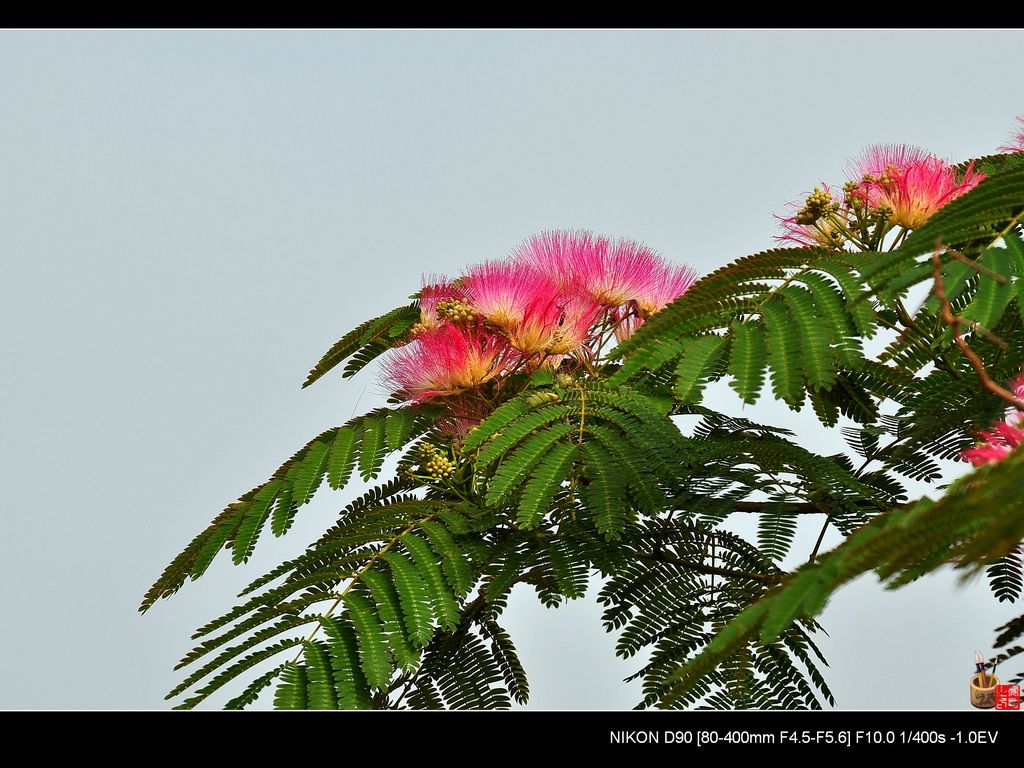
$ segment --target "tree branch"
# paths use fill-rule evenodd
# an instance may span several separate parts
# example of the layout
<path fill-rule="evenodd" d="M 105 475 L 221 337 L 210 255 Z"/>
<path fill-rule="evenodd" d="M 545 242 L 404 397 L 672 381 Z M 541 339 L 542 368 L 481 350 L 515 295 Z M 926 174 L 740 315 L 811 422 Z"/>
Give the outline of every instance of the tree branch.
<path fill-rule="evenodd" d="M 1024 400 L 992 380 L 989 376 L 982 360 L 970 347 L 960 333 L 961 318 L 953 314 L 950 302 L 946 294 L 941 272 L 942 263 L 938 250 L 932 252 L 931 259 L 933 263 L 934 292 L 940 303 L 941 311 L 941 316 L 944 322 L 950 326 L 955 341 L 961 352 L 968 360 L 974 369 L 984 389 L 996 395 L 1018 409 L 1024 410 Z"/>
<path fill-rule="evenodd" d="M 733 506 L 736 512 L 751 513 L 762 513 L 770 509 L 776 511 L 783 511 L 787 513 L 798 514 L 828 514 L 816 506 L 808 502 L 794 502 L 781 505 L 776 502 L 735 502 Z"/>
<path fill-rule="evenodd" d="M 827 517 L 820 531 L 813 549 L 809 557 L 808 563 L 814 562 L 824 538 L 827 529 L 831 519 Z"/>
<path fill-rule="evenodd" d="M 782 504 L 775 502 L 765 502 L 739 501 L 732 504 L 733 512 L 760 514 L 768 511 L 783 512 L 787 514 L 829 514 L 829 512 L 809 502 L 789 502 Z M 874 504 L 866 503 L 861 505 L 868 509 L 876 506 Z M 902 505 L 891 505 L 895 507 Z"/>
<path fill-rule="evenodd" d="M 737 571 L 706 565 L 702 563 L 680 559 L 669 554 L 659 549 L 650 554 L 640 553 L 633 555 L 639 559 L 652 562 L 662 562 L 672 564 L 706 575 L 716 575 L 728 578 L 744 578 L 754 580 L 769 585 L 777 583 L 782 580 L 782 575 L 762 574 L 744 571 Z"/>

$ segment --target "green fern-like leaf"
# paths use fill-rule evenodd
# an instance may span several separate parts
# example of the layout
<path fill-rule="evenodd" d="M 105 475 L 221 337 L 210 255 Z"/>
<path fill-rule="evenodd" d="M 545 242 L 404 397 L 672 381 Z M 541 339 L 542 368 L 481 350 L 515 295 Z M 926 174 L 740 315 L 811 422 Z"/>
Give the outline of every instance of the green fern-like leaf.
<path fill-rule="evenodd" d="M 331 656 L 331 667 L 335 691 L 339 707 L 343 709 L 372 709 L 370 686 L 364 675 L 359 661 L 357 636 L 355 631 L 350 625 L 338 618 L 323 619 L 324 629 L 328 639 Z"/>
<path fill-rule="evenodd" d="M 586 466 L 588 484 L 580 490 L 587 506 L 593 517 L 598 531 L 609 538 L 618 538 L 627 523 L 627 506 L 625 502 L 626 488 L 619 475 L 607 469 L 613 462 L 612 456 L 597 444 L 587 443 L 581 447 L 580 452 Z"/>
<path fill-rule="evenodd" d="M 557 489 L 565 481 L 576 455 L 576 447 L 568 443 L 560 443 L 550 450 L 541 462 L 537 465 L 532 477 L 524 487 L 517 515 L 517 522 L 522 526 L 528 528 L 535 525 Z"/>
<path fill-rule="evenodd" d="M 501 405 L 480 424 L 468 434 L 463 444 L 463 452 L 467 455 L 478 448 L 487 440 L 496 434 L 509 423 L 523 414 L 532 407 L 527 398 L 515 398 Z"/>
<path fill-rule="evenodd" d="M 836 365 L 835 354 L 831 346 L 832 338 L 829 330 L 830 326 L 823 322 L 811 294 L 806 290 L 792 284 L 779 292 L 788 309 L 790 317 L 799 331 L 804 374 L 808 386 L 816 391 L 831 389 L 836 380 Z"/>
<path fill-rule="evenodd" d="M 460 599 L 464 598 L 472 588 L 474 579 L 471 565 L 462 550 L 454 539 L 446 526 L 432 521 L 428 521 L 421 524 L 421 529 L 426 533 L 431 545 L 441 558 L 441 563 L 445 576 L 455 595 Z"/>
<path fill-rule="evenodd" d="M 1012 602 L 1019 599 L 1024 589 L 1024 548 L 1016 547 L 990 566 L 986 570 L 992 592 L 1000 602 Z"/>
<path fill-rule="evenodd" d="M 376 606 L 376 612 L 379 617 L 390 648 L 397 665 L 407 669 L 415 668 L 419 660 L 419 653 L 407 642 L 404 625 L 401 617 L 402 613 L 400 599 L 391 580 L 384 573 L 374 570 L 368 570 L 361 575 L 364 583 L 368 586 Z"/>
<path fill-rule="evenodd" d="M 243 518 L 238 526 L 233 545 L 233 561 L 236 565 L 245 561 L 252 555 L 257 538 L 270 515 L 272 506 L 277 498 L 279 487 L 275 485 L 268 485 L 254 495 L 253 502 L 243 510 Z"/>
<path fill-rule="evenodd" d="M 306 641 L 304 645 L 304 657 L 306 670 L 307 684 L 307 693 L 308 709 L 335 710 L 338 704 L 334 683 L 330 655 L 326 647 L 318 642 Z"/>
<path fill-rule="evenodd" d="M 512 697 L 517 703 L 525 705 L 529 698 L 529 685 L 526 673 L 511 638 L 505 630 L 492 620 L 488 620 L 482 623 L 482 628 L 492 642 L 492 653 L 502 672 L 505 684 Z"/>
<path fill-rule="evenodd" d="M 418 572 L 411 562 L 399 553 L 387 552 L 382 557 L 391 567 L 395 585 L 398 592 L 408 634 L 412 641 L 421 647 L 426 645 L 433 634 L 432 624 L 433 618 L 428 592 Z"/>
<path fill-rule="evenodd" d="M 737 320 L 731 325 L 733 340 L 731 348 L 732 354 L 729 366 L 729 372 L 734 379 L 729 383 L 746 403 L 753 404 L 757 400 L 764 382 L 764 373 L 767 362 L 767 350 L 762 325 Z"/>
<path fill-rule="evenodd" d="M 370 347 L 377 355 L 387 347 L 379 344 L 382 340 L 396 340 L 419 319 L 419 310 L 416 304 L 396 308 L 385 314 L 363 323 L 334 344 L 309 373 L 302 387 L 307 387 L 323 376 L 336 366 L 364 348 Z M 365 365 L 369 360 L 364 359 L 361 364 Z M 345 375 L 355 374 L 353 370 Z"/>
<path fill-rule="evenodd" d="M 387 644 L 380 622 L 369 601 L 355 593 L 350 593 L 343 599 L 356 631 L 361 667 L 371 688 L 376 689 L 385 689 L 390 681 L 392 675 L 392 671 Z"/>
<path fill-rule="evenodd" d="M 797 329 L 785 304 L 777 300 L 770 300 L 762 308 L 769 351 L 768 359 L 774 395 L 796 409 L 801 405 L 803 398 L 802 380 L 800 366 L 800 348 L 797 339 Z"/>
<path fill-rule="evenodd" d="M 364 482 L 378 475 L 387 452 L 384 433 L 385 427 L 384 420 L 377 418 L 367 418 L 365 422 L 359 464 L 360 474 Z"/>
<path fill-rule="evenodd" d="M 564 405 L 554 404 L 526 413 L 507 425 L 504 430 L 480 449 L 476 461 L 479 466 L 485 466 L 492 463 L 534 431 L 568 415 L 569 411 Z"/>
<path fill-rule="evenodd" d="M 328 481 L 331 488 L 337 490 L 345 486 L 351 476 L 359 450 L 362 434 L 353 429 L 340 430 L 334 440 L 328 462 Z"/>
<path fill-rule="evenodd" d="M 305 667 L 289 662 L 280 674 L 280 681 L 275 692 L 274 704 L 275 709 L 286 710 L 308 710 L 308 680 Z"/>
<path fill-rule="evenodd" d="M 719 361 L 726 353 L 728 349 L 727 339 L 717 335 L 698 336 L 689 341 L 678 363 L 675 371 L 676 381 L 675 390 L 680 402 L 686 403 L 695 402 L 699 399 L 704 386 L 709 378 L 715 374 Z"/>
<path fill-rule="evenodd" d="M 399 538 L 411 555 L 424 584 L 427 588 L 434 615 L 436 616 L 442 628 L 453 629 L 457 626 L 459 618 L 459 609 L 443 574 L 437 557 L 425 540 L 413 534 L 404 534 Z"/>
<path fill-rule="evenodd" d="M 284 665 L 272 669 L 253 680 L 241 694 L 231 699 L 224 707 L 225 710 L 241 710 L 255 702 L 262 691 L 271 685 L 285 669 Z"/>
<path fill-rule="evenodd" d="M 486 500 L 489 505 L 496 506 L 505 501 L 510 494 L 516 490 L 527 480 L 539 461 L 553 446 L 575 430 L 575 425 L 568 423 L 560 423 L 535 433 L 521 444 L 511 455 L 504 457 L 488 488 Z"/>

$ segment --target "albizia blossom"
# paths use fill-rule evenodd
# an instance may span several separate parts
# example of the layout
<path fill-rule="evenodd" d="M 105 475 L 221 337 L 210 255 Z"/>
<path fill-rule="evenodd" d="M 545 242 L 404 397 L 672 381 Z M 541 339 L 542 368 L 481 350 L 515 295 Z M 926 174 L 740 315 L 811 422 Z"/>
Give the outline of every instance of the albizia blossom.
<path fill-rule="evenodd" d="M 998 461 L 1004 458 L 1024 441 L 1024 412 L 1015 408 L 1011 408 L 1003 421 L 997 422 L 990 431 L 980 431 L 981 440 L 974 446 L 964 451 L 961 455 L 963 459 L 977 466 Z M 1024 373 L 1009 383 L 1010 390 L 1019 398 L 1024 398 Z"/>
<path fill-rule="evenodd" d="M 549 355 L 561 355 L 575 352 L 588 341 L 593 327 L 605 309 L 584 294 L 571 293 L 551 299 L 542 296 L 526 307 L 521 322 L 503 332 L 513 347 L 527 355 L 543 352 Z"/>
<path fill-rule="evenodd" d="M 466 328 L 446 323 L 436 329 L 421 333 L 413 342 L 392 351 L 385 363 L 385 383 L 395 392 L 407 399 L 418 400 L 454 395 L 484 384 L 508 369 L 515 361 L 515 354 L 505 339 L 477 328 Z"/>
<path fill-rule="evenodd" d="M 787 217 L 775 216 L 783 230 L 785 234 L 776 236 L 775 240 L 781 243 L 791 243 L 800 247 L 823 247 L 830 248 L 835 246 L 834 239 L 813 224 L 797 224 L 795 215 Z"/>
<path fill-rule="evenodd" d="M 999 422 L 994 425 L 991 431 L 984 431 L 980 433 L 982 439 L 974 446 L 962 452 L 962 458 L 976 466 L 982 465 L 998 461 L 1004 458 L 1024 441 L 1024 414 L 1018 412 L 1006 421 Z"/>
<path fill-rule="evenodd" d="M 522 324 L 528 315 L 545 314 L 556 305 L 559 297 L 559 289 L 557 285 L 529 266 L 513 261 L 488 262 L 472 267 L 460 281 L 465 300 L 486 320 L 506 331 L 512 331 Z"/>
<path fill-rule="evenodd" d="M 559 329 L 562 313 L 556 297 L 545 297 L 541 296 L 525 306 L 521 319 L 516 323 L 503 327 L 502 331 L 513 347 L 527 355 L 545 351 L 555 342 Z"/>
<path fill-rule="evenodd" d="M 512 257 L 512 261 L 529 269 L 537 271 L 564 291 L 570 291 L 578 286 L 579 271 L 577 265 L 594 258 L 598 254 L 607 252 L 609 242 L 607 238 L 599 237 L 585 231 L 555 230 L 540 233 L 531 237 L 516 250 Z"/>
<path fill-rule="evenodd" d="M 608 307 L 619 307 L 631 301 L 641 302 L 657 293 L 666 275 L 667 265 L 656 252 L 639 242 L 624 239 L 607 242 L 606 248 L 596 248 L 581 253 L 573 265 L 577 276 L 577 285 L 599 303 Z"/>
<path fill-rule="evenodd" d="M 545 349 L 548 354 L 561 355 L 574 353 L 589 341 L 592 329 L 606 309 L 585 294 L 572 294 L 560 305 L 560 317 L 552 339 Z"/>
<path fill-rule="evenodd" d="M 660 311 L 684 294 L 697 280 L 697 273 L 687 266 L 665 268 L 656 284 L 646 293 L 635 301 L 642 316 L 648 317 Z"/>
<path fill-rule="evenodd" d="M 646 321 L 642 318 L 632 313 L 621 318 L 614 327 L 614 335 L 618 343 L 621 343 L 632 336 Z"/>
<path fill-rule="evenodd" d="M 678 298 L 696 279 L 695 273 L 687 267 L 676 267 L 666 262 L 661 256 L 644 244 L 626 238 L 612 239 L 581 231 L 548 231 L 532 237 L 515 252 L 513 260 L 542 274 L 566 293 L 577 292 L 586 295 L 603 307 L 614 308 L 633 302 L 648 314 L 652 314 Z"/>
<path fill-rule="evenodd" d="M 857 191 L 870 208 L 886 207 L 892 210 L 891 219 L 894 223 L 909 229 L 919 228 L 937 211 L 978 184 L 985 176 L 969 166 L 958 181 L 956 169 L 943 160 L 919 148 L 905 145 L 879 145 L 868 149 L 851 167 L 851 179 L 859 185 Z"/>
<path fill-rule="evenodd" d="M 414 327 L 411 342 L 393 350 L 385 362 L 384 383 L 399 396 L 410 401 L 444 397 L 447 416 L 474 420 L 480 415 L 466 412 L 465 403 L 477 397 L 473 389 L 525 366 L 526 371 L 541 365 L 556 367 L 575 358 L 594 360 L 612 327 L 610 321 L 624 319 L 615 332 L 619 339 L 687 291 L 697 277 L 689 267 L 670 265 L 649 247 L 632 240 L 607 238 L 580 231 L 552 231 L 535 236 L 522 245 L 508 260 L 481 262 L 453 281 L 441 276 L 425 276 L 420 294 L 420 320 Z M 455 435 L 466 426 L 461 422 L 453 428 Z"/>
<path fill-rule="evenodd" d="M 1020 152 L 1024 151 L 1024 114 L 1017 117 L 1018 127 L 1012 136 L 1010 143 L 999 148 L 1001 151 L 1012 152 Z"/>
<path fill-rule="evenodd" d="M 419 302 L 420 312 L 419 331 L 432 330 L 440 326 L 442 322 L 438 315 L 438 303 L 442 301 L 460 298 L 462 293 L 444 276 L 436 275 L 425 275 L 422 280 L 422 285 Z"/>
<path fill-rule="evenodd" d="M 814 247 L 835 248 L 843 245 L 845 238 L 832 230 L 828 221 L 822 216 L 827 212 L 819 207 L 809 211 L 809 202 L 792 202 L 787 205 L 794 212 L 788 216 L 774 216 L 784 231 L 783 235 L 777 236 L 773 239 L 782 244 L 791 243 L 800 247 Z M 834 197 L 831 187 L 823 180 L 807 200 L 814 200 L 820 205 L 822 201 L 832 201 Z M 814 218 L 814 223 L 807 223 L 808 218 Z"/>

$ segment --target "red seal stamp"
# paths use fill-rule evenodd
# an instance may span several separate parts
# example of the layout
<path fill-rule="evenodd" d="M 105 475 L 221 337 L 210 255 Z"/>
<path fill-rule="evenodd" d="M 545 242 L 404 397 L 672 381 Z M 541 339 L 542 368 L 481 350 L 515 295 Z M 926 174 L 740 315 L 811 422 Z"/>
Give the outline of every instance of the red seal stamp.
<path fill-rule="evenodd" d="M 1020 710 L 1021 698 L 1020 685 L 996 685 L 994 693 L 995 705 L 995 710 Z"/>

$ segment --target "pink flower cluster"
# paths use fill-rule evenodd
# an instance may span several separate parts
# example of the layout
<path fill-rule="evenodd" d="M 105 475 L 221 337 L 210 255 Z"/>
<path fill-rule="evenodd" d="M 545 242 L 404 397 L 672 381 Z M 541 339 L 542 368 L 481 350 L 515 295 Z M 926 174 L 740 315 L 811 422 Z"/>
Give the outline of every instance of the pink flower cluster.
<path fill-rule="evenodd" d="M 972 189 L 985 177 L 974 170 L 971 163 L 961 175 L 945 161 L 918 148 L 904 145 L 888 145 L 869 148 L 852 166 L 850 173 L 859 184 L 853 188 L 852 194 L 859 195 L 869 208 L 888 207 L 892 212 L 891 221 L 907 229 L 918 229 L 936 212 L 948 203 Z"/>
<path fill-rule="evenodd" d="M 1016 117 L 1018 125 L 1013 134 L 1010 143 L 1001 147 L 1000 150 L 1008 152 L 1020 152 L 1024 151 L 1024 115 Z"/>
<path fill-rule="evenodd" d="M 919 148 L 905 145 L 880 145 L 869 148 L 849 165 L 842 199 L 837 199 L 830 187 L 824 183 L 807 200 L 806 204 L 789 217 L 778 217 L 784 232 L 776 240 L 804 246 L 842 247 L 847 242 L 862 242 L 870 237 L 868 230 L 878 222 L 886 227 L 897 225 L 907 230 L 921 227 L 941 208 L 975 187 L 985 176 L 969 166 L 960 174 L 953 165 Z"/>
<path fill-rule="evenodd" d="M 648 318 L 682 295 L 697 278 L 690 268 L 670 265 L 650 248 L 635 241 L 602 237 L 579 231 L 551 231 L 530 238 L 507 259 L 477 264 L 454 281 L 437 276 L 425 276 L 420 298 L 420 319 L 411 342 L 392 351 L 385 363 L 385 385 L 407 401 L 445 398 L 478 392 L 485 386 L 515 372 L 536 370 L 539 366 L 592 366 L 611 337 L 622 341 Z M 471 420 L 480 416 L 463 408 L 455 418 Z"/>
<path fill-rule="evenodd" d="M 1007 456 L 1024 441 L 1024 411 L 1014 408 L 1009 410 L 1003 420 L 994 424 L 991 430 L 980 432 L 981 440 L 962 453 L 962 458 L 976 466 L 999 461 Z M 1024 373 L 1009 384 L 1016 397 L 1024 398 Z"/>
<path fill-rule="evenodd" d="M 774 216 L 785 233 L 774 238 L 781 244 L 790 244 L 800 247 L 820 247 L 829 248 L 841 245 L 844 239 L 837 239 L 828 225 L 821 222 L 822 216 L 816 216 L 814 221 L 808 222 L 804 214 L 805 208 L 789 216 Z M 821 186 L 815 189 L 815 194 L 821 194 L 823 199 L 834 200 L 835 195 L 833 190 L 828 183 L 822 181 Z M 789 208 L 794 209 L 799 207 L 800 203 L 790 203 Z"/>
<path fill-rule="evenodd" d="M 980 433 L 983 439 L 971 448 L 963 452 L 963 459 L 977 466 L 999 461 L 1004 458 L 1024 441 L 1024 413 L 1015 410 L 1014 415 L 1009 416 L 1006 420 L 996 423 L 990 431 L 984 431 Z"/>

